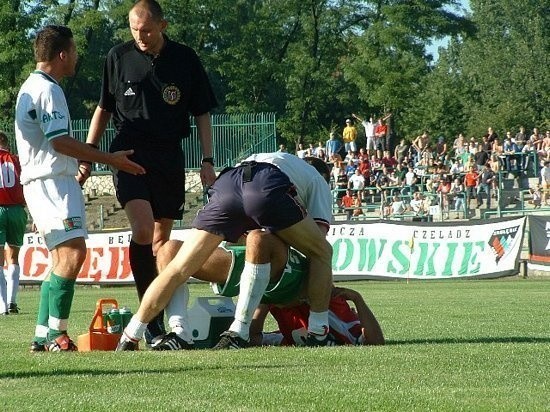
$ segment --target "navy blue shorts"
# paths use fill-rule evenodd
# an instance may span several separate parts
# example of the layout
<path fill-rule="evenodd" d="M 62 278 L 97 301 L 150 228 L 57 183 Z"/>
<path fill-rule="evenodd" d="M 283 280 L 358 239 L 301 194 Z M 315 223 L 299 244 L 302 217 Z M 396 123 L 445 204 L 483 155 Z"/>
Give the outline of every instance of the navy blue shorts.
<path fill-rule="evenodd" d="M 209 190 L 209 202 L 199 212 L 193 223 L 193 227 L 221 236 L 227 241 L 236 242 L 241 235 L 249 230 L 263 228 L 271 232 L 276 232 L 287 228 L 305 219 L 306 211 L 295 198 L 296 194 L 294 187 L 287 176 L 276 167 L 267 163 L 254 163 L 253 167 L 243 166 L 227 169 L 222 172 Z M 247 168 L 250 173 L 247 177 Z"/>

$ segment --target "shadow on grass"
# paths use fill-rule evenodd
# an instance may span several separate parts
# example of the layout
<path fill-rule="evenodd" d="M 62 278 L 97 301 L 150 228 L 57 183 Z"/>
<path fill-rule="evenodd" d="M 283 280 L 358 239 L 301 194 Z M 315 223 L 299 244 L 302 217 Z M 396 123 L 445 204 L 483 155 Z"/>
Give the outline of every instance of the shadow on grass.
<path fill-rule="evenodd" d="M 234 371 L 237 366 L 240 369 L 279 369 L 289 365 L 264 365 L 253 364 L 249 365 L 235 365 L 227 366 L 197 367 L 197 366 L 151 369 L 120 370 L 76 369 L 61 369 L 37 371 L 21 371 L 0 373 L 0 379 L 18 379 L 69 376 L 78 376 L 82 375 L 99 376 L 103 375 L 110 376 L 126 376 L 133 373 L 146 374 L 180 373 L 184 372 L 203 371 L 211 371 L 228 369 Z"/>
<path fill-rule="evenodd" d="M 387 340 L 386 345 L 404 345 L 427 344 L 439 344 L 474 343 L 550 343 L 550 338 L 544 337 L 481 337 L 479 338 L 451 338 L 429 339 L 416 339 L 394 340 Z"/>

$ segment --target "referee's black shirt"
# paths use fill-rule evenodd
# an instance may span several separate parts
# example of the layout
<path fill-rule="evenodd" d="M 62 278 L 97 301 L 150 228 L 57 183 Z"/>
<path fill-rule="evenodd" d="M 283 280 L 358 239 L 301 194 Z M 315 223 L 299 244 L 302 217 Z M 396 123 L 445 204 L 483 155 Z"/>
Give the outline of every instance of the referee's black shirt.
<path fill-rule="evenodd" d="M 189 114 L 197 116 L 208 112 L 217 105 L 208 77 L 196 53 L 190 47 L 171 41 L 165 35 L 165 44 L 159 55 L 155 57 L 139 50 L 132 41 L 115 46 L 109 51 L 104 65 L 103 80 L 99 106 L 112 114 L 118 137 L 129 142 L 132 146 L 151 145 L 171 146 L 190 134 Z"/>

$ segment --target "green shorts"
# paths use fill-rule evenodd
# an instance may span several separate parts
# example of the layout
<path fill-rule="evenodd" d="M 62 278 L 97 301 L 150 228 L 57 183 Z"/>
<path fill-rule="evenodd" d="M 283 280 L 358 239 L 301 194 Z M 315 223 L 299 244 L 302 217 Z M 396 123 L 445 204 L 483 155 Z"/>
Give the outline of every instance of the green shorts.
<path fill-rule="evenodd" d="M 9 205 L 7 206 L 0 206 L 0 245 L 8 244 L 12 246 L 21 247 L 23 244 L 23 239 L 26 228 L 27 220 L 27 214 L 24 207 L 21 205 Z"/>
<path fill-rule="evenodd" d="M 308 268 L 307 260 L 304 255 L 290 247 L 287 263 L 284 271 L 279 279 L 269 283 L 261 302 L 268 304 L 283 304 L 293 300 L 298 296 L 304 279 L 306 279 Z M 228 278 L 225 283 L 212 283 L 212 287 L 215 294 L 229 297 L 233 297 L 239 295 L 240 278 L 245 262 L 245 246 L 227 246 L 225 247 L 232 255 L 232 261 L 231 270 Z"/>

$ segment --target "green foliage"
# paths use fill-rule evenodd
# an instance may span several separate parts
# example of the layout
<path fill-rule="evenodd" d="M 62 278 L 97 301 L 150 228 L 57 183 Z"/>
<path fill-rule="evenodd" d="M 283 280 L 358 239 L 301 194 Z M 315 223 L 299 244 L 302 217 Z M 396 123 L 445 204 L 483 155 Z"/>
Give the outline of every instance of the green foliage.
<path fill-rule="evenodd" d="M 550 82 L 548 68 L 550 64 L 550 9 L 547 3 L 534 0 L 470 1 L 472 12 L 466 19 L 457 0 L 340 0 L 277 0 L 160 0 L 168 23 L 167 33 L 170 38 L 187 44 L 197 51 L 211 79 L 219 104 L 218 113 L 277 112 L 279 136 L 291 150 L 296 143 L 324 142 L 335 125 L 341 130 L 344 120 L 353 112 L 366 116 L 392 112 L 393 131 L 400 137 L 413 137 L 426 128 L 434 136 L 452 136 L 460 132 L 479 136 L 490 125 L 502 134 L 505 129 L 526 126 L 550 127 Z M 99 96 L 103 61 L 108 50 L 115 44 L 130 39 L 127 14 L 134 0 L 9 0 L 0 5 L 0 110 L 0 120 L 11 121 L 15 96 L 22 82 L 34 65 L 31 42 L 34 31 L 44 23 L 67 24 L 74 30 L 80 56 L 76 77 L 63 81 L 73 118 L 90 118 Z M 451 36 L 448 49 L 441 49 L 435 63 L 425 49 L 432 41 Z"/>
<path fill-rule="evenodd" d="M 549 279 L 512 279 L 474 281 L 422 281 L 407 283 L 403 281 L 368 281 L 345 283 L 361 292 L 379 320 L 387 340 L 387 345 L 375 347 L 285 348 L 257 348 L 235 351 L 156 352 L 145 350 L 133 353 L 114 353 L 106 352 L 28 354 L 28 347 L 33 331 L 39 290 L 22 290 L 18 296 L 22 314 L 0 317 L 2 331 L 0 373 L 0 403 L 5 410 L 34 411 L 62 402 L 62 409 L 85 411 L 122 411 L 149 410 L 221 411 L 368 410 L 385 411 L 512 410 L 545 411 L 550 403 L 548 387 L 550 354 L 548 322 Z M 134 287 L 92 288 L 77 288 L 69 327 L 74 337 L 86 331 L 99 297 L 112 297 L 136 311 L 137 299 Z M 207 284 L 194 284 L 190 287 L 191 297 L 212 295 Z"/>

